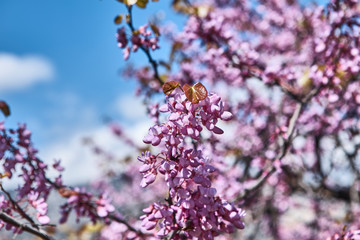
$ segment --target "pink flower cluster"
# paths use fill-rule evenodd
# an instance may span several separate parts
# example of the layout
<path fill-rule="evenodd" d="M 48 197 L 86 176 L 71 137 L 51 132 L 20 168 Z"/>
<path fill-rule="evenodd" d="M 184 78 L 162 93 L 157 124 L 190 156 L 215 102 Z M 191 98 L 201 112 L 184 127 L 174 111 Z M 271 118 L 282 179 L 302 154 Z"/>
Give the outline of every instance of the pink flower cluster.
<path fill-rule="evenodd" d="M 191 238 L 212 239 L 222 233 L 233 233 L 235 228 L 244 229 L 243 219 L 245 212 L 224 200 L 220 196 L 216 196 L 216 189 L 211 187 L 211 174 L 216 170 L 211 164 L 211 160 L 204 155 L 201 149 L 200 137 L 204 127 L 214 134 L 222 134 L 223 130 L 216 126 L 219 119 L 228 120 L 232 119 L 232 114 L 225 110 L 225 106 L 218 95 L 212 93 L 205 99 L 196 105 L 187 100 L 184 93 L 178 92 L 167 98 L 167 104 L 161 106 L 159 110 L 170 114 L 167 122 L 151 127 L 148 134 L 144 139 L 145 143 L 160 147 L 161 151 L 156 157 L 148 151 L 138 158 L 144 165 L 140 168 L 143 178 L 141 186 L 145 187 L 154 182 L 158 173 L 162 174 L 169 188 L 169 197 L 166 203 L 155 203 L 143 211 L 147 214 L 141 217 L 144 226 L 147 230 L 151 230 L 158 226 L 157 236 L 162 237 L 167 236 L 173 231 L 172 235 L 173 239 Z"/>
<path fill-rule="evenodd" d="M 36 210 L 36 216 L 40 224 L 47 224 L 51 221 L 47 215 L 47 205 L 46 201 L 51 190 L 55 188 L 57 184 L 61 184 L 61 174 L 56 180 L 56 184 L 46 177 L 46 173 L 48 169 L 48 165 L 41 161 L 36 155 L 37 151 L 33 146 L 31 142 L 31 132 L 27 129 L 25 124 L 19 125 L 18 129 L 15 130 L 11 129 L 7 131 L 2 123 L 0 123 L 0 156 L 3 168 L 2 176 L 11 179 L 16 176 L 21 178 L 22 182 L 16 190 L 16 197 L 12 197 L 8 192 L 7 196 L 8 200 L 2 200 L 1 209 L 11 216 L 16 212 L 21 215 L 28 214 L 24 211 L 23 213 L 19 208 L 10 203 L 16 201 L 26 202 Z M 58 161 L 55 168 L 61 168 Z M 2 187 L 2 191 L 6 191 L 3 186 Z"/>
<path fill-rule="evenodd" d="M 62 205 L 60 210 L 61 216 L 60 223 L 64 223 L 66 222 L 71 211 L 74 210 L 76 214 L 77 221 L 79 221 L 80 217 L 88 217 L 94 223 L 99 219 L 107 217 L 109 214 L 115 210 L 114 206 L 110 204 L 110 200 L 106 196 L 101 194 L 99 198 L 92 197 L 94 196 L 90 193 L 86 192 L 85 188 L 76 188 L 70 192 L 66 203 Z"/>
<path fill-rule="evenodd" d="M 62 184 L 61 174 L 56 177 L 54 181 L 47 177 L 48 166 L 36 156 L 37 151 L 33 146 L 31 140 L 31 133 L 24 124 L 19 126 L 17 130 L 6 130 L 2 122 L 0 124 L 0 156 L 3 168 L 1 172 L 1 178 L 7 178 L 11 179 L 16 175 L 22 179 L 21 183 L 15 191 L 16 197 L 8 192 L 0 182 L 1 190 L 6 195 L 0 195 L 0 210 L 5 213 L 10 217 L 19 215 L 31 224 L 36 225 L 31 216 L 30 208 L 35 209 L 37 221 L 41 224 L 49 224 L 51 219 L 47 216 L 48 208 L 47 200 L 49 195 L 52 190 L 57 190 L 61 196 L 67 199 L 67 202 L 61 206 L 61 217 L 60 222 L 63 223 L 67 221 L 68 216 L 73 209 L 78 219 L 81 217 L 88 217 L 94 222 L 99 219 L 106 218 L 110 212 L 115 210 L 106 195 L 101 195 L 98 198 L 82 189 L 75 188 L 74 190 Z M 5 225 L 8 230 L 12 230 L 17 232 L 21 230 L 17 227 L 9 223 L 5 223 L 0 220 L 0 227 Z M 65 169 L 60 164 L 59 160 L 52 165 L 53 169 L 60 173 Z M 29 207 L 23 209 L 22 210 L 22 203 Z M 16 203 L 21 201 L 21 206 Z"/>
<path fill-rule="evenodd" d="M 144 25 L 144 26 L 139 27 L 139 29 L 131 35 L 130 40 L 126 35 L 125 27 L 123 27 L 119 28 L 117 33 L 116 35 L 119 47 L 124 49 L 123 52 L 125 61 L 129 58 L 130 54 L 131 51 L 135 52 L 140 48 L 144 48 L 147 52 L 149 49 L 154 50 L 155 50 L 159 48 L 158 41 L 158 37 L 154 36 L 153 35 L 152 31 L 148 30 L 147 31 L 148 25 Z M 129 39 L 132 45 L 132 47 L 128 46 L 129 41 Z"/>
<path fill-rule="evenodd" d="M 44 198 L 39 198 L 39 193 L 37 192 L 31 192 L 28 197 L 29 201 L 28 199 L 29 202 L 36 210 L 37 211 L 36 216 L 38 220 L 41 224 L 47 224 L 50 222 L 50 218 L 46 215 L 48 211 L 48 204 L 46 203 Z"/>
<path fill-rule="evenodd" d="M 11 216 L 13 212 L 13 210 L 10 201 L 7 199 L 6 199 L 4 195 L 0 195 L 0 207 L 1 211 Z M 1 220 L 0 221 L 0 230 L 2 230 L 5 226 L 5 228 L 7 231 L 12 230 L 13 232 L 17 232 L 19 229 L 15 227 L 9 223 L 5 222 Z"/>
<path fill-rule="evenodd" d="M 360 238 L 360 230 L 351 230 L 345 233 L 340 233 L 342 234 L 337 233 L 332 236 L 327 238 L 326 240 L 359 240 Z"/>

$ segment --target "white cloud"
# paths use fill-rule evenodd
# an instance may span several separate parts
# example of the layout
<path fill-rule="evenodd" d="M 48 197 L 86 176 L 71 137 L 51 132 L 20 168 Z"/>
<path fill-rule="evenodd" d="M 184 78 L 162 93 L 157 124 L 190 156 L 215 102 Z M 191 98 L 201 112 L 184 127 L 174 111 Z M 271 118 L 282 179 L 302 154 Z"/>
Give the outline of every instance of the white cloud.
<path fill-rule="evenodd" d="M 123 95 L 118 98 L 115 102 L 115 110 L 123 117 L 127 120 L 137 120 L 141 119 L 146 118 L 146 108 L 144 104 L 141 100 L 141 97 L 137 97 L 129 94 L 130 95 Z"/>
<path fill-rule="evenodd" d="M 140 146 L 141 144 L 145 144 L 143 142 L 143 139 L 148 133 L 149 128 L 155 124 L 149 119 L 143 119 L 143 120 L 136 123 L 131 126 L 124 129 L 125 133 L 131 138 L 134 143 Z"/>
<path fill-rule="evenodd" d="M 64 93 L 53 93 L 49 94 L 49 100 L 58 103 L 53 111 L 49 111 L 47 117 L 50 122 L 60 118 L 62 124 L 55 124 L 47 129 L 47 131 L 42 131 L 42 138 L 47 139 L 40 145 L 35 143 L 39 151 L 39 157 L 48 164 L 51 165 L 56 160 L 61 160 L 61 165 L 66 168 L 62 175 L 65 184 L 73 185 L 86 183 L 98 178 L 101 174 L 99 166 L 100 160 L 104 164 L 108 164 L 103 157 L 97 155 L 92 151 L 91 147 L 84 144 L 84 138 L 90 138 L 102 149 L 113 154 L 117 160 L 130 155 L 135 162 L 138 154 L 133 148 L 118 139 L 111 131 L 110 127 L 93 121 L 97 118 L 96 110 L 86 105 L 75 93 L 66 92 Z M 145 146 L 142 139 L 148 132 L 149 127 L 153 125 L 152 121 L 146 115 L 146 110 L 140 99 L 129 94 L 118 98 L 112 105 L 113 109 L 120 115 L 124 121 L 120 122 L 123 131 L 133 142 L 139 146 Z M 39 134 L 43 128 L 39 125 L 39 129 L 32 129 L 35 133 Z M 55 177 L 55 171 L 52 171 L 50 177 Z M 120 164 L 113 167 L 117 169 L 122 167 Z"/>
<path fill-rule="evenodd" d="M 61 164 L 65 169 L 63 176 L 64 183 L 72 185 L 91 181 L 97 179 L 100 175 L 99 163 L 106 160 L 92 152 L 91 147 L 84 145 L 84 138 L 89 137 L 103 150 L 112 154 L 118 159 L 128 156 L 132 156 L 135 161 L 137 153 L 134 148 L 119 140 L 111 131 L 110 127 L 106 126 L 102 126 L 86 130 L 74 131 L 70 136 L 59 139 L 49 145 L 41 147 L 39 152 L 40 158 L 50 165 L 52 164 L 54 159 L 61 159 Z M 142 140 L 151 124 L 151 121 L 141 121 L 135 123 L 131 126 L 124 127 L 124 132 L 138 145 L 144 144 Z M 120 168 L 122 166 L 119 165 L 114 167 Z"/>
<path fill-rule="evenodd" d="M 72 135 L 59 139 L 47 146 L 43 146 L 39 154 L 42 160 L 46 161 L 49 165 L 52 164 L 54 159 L 61 159 L 61 165 L 66 168 L 63 174 L 63 179 L 66 184 L 77 184 L 86 182 L 99 176 L 99 172 L 97 172 L 97 156 L 93 154 L 89 146 L 84 146 L 83 140 L 85 137 L 92 136 L 95 141 L 98 142 L 98 140 L 105 141 L 110 139 L 114 140 L 114 138 L 110 136 L 110 131 L 105 131 L 104 126 L 86 131 L 75 131 Z M 99 145 L 103 147 L 103 144 Z"/>
<path fill-rule="evenodd" d="M 0 91 L 20 89 L 25 88 L 35 83 L 40 82 L 44 82 L 52 80 L 54 76 L 54 67 L 52 63 L 47 59 L 39 56 L 31 55 L 24 56 L 20 57 L 12 54 L 0 52 Z"/>

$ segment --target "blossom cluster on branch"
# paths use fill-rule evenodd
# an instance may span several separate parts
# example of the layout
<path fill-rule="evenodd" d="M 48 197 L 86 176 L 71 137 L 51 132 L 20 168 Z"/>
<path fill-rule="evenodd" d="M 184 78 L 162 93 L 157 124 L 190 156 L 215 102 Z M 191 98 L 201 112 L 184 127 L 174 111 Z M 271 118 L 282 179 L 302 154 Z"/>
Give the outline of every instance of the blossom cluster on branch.
<path fill-rule="evenodd" d="M 31 140 L 31 131 L 27 129 L 25 124 L 21 124 L 17 129 L 6 129 L 2 121 L 0 124 L 0 155 L 2 163 L 1 179 L 14 180 L 19 182 L 18 186 L 15 191 L 15 195 L 9 192 L 1 181 L 0 184 L 1 193 L 0 198 L 0 207 L 3 214 L 0 217 L 0 228 L 5 228 L 12 231 L 17 234 L 26 231 L 34 234 L 45 239 L 52 239 L 39 228 L 52 224 L 52 222 L 48 215 L 48 206 L 47 201 L 51 191 L 56 191 L 61 197 L 65 199 L 65 203 L 60 207 L 61 217 L 59 222 L 62 223 L 66 222 L 70 212 L 74 210 L 77 218 L 84 217 L 89 217 L 94 224 L 98 220 L 106 219 L 110 213 L 114 211 L 114 208 L 104 194 L 98 197 L 94 196 L 83 189 L 73 188 L 63 185 L 61 173 L 65 169 L 60 165 L 60 161 L 55 161 L 53 165 L 49 166 L 37 157 L 37 149 L 35 149 Z M 52 169 L 58 172 L 58 176 L 53 180 L 47 177 L 48 172 Z M 27 225 L 32 226 L 29 231 Z"/>
<path fill-rule="evenodd" d="M 145 138 L 143 142 L 161 147 L 160 153 L 155 156 L 145 151 L 139 159 L 144 165 L 139 169 L 144 175 L 141 186 L 145 187 L 154 182 L 158 172 L 163 175 L 169 189 L 169 195 L 166 200 L 168 204 L 156 203 L 144 210 L 146 214 L 142 218 L 144 227 L 148 230 L 155 228 L 157 224 L 161 227 L 156 234 L 161 237 L 167 236 L 172 231 L 176 232 L 171 235 L 173 239 L 191 238 L 196 237 L 202 239 L 211 239 L 223 232 L 230 233 L 234 232 L 234 228 L 244 228 L 243 217 L 246 213 L 215 194 L 217 190 L 211 186 L 211 174 L 216 170 L 211 164 L 211 159 L 203 154 L 201 145 L 197 142 L 204 127 L 217 134 L 224 133 L 216 124 L 219 119 L 228 120 L 232 117 L 230 112 L 224 111 L 224 105 L 219 96 L 213 93 L 195 105 L 187 99 L 184 93 L 176 93 L 167 99 L 167 103 L 158 109 L 162 112 L 169 112 L 168 121 L 160 125 L 156 125 L 149 130 L 149 134 Z M 187 137 L 196 142 L 190 143 L 186 142 Z"/>
<path fill-rule="evenodd" d="M 48 216 L 48 196 L 54 189 L 65 201 L 60 207 L 60 223 L 66 222 L 72 211 L 78 220 L 85 216 L 93 223 L 102 223 L 95 236 L 102 240 L 125 239 L 304 239 L 327 239 L 331 240 L 360 239 L 360 120 L 360 3 L 356 0 L 332 0 L 323 5 L 293 0 L 174 0 L 169 2 L 174 10 L 186 19 L 183 29 L 177 33 L 171 25 L 150 22 L 138 27 L 134 25 L 134 8 L 146 8 L 148 4 L 161 4 L 144 0 L 117 0 L 127 11 L 115 17 L 115 23 L 120 24 L 116 36 L 118 46 L 123 50 L 124 60 L 131 60 L 130 52 L 142 51 L 146 64 L 126 67 L 123 76 L 136 79 L 140 84 L 135 93 L 145 101 L 149 117 L 154 121 L 143 141 L 148 146 L 141 146 L 118 125 L 112 123 L 110 128 L 117 137 L 139 154 L 138 158 L 131 156 L 116 162 L 117 157 L 96 145 L 96 139 L 87 142 L 102 161 L 103 177 L 92 184 L 102 192 L 92 193 L 83 188 L 73 188 L 64 184 L 61 175 L 64 170 L 58 160 L 51 167 L 39 159 L 30 138 L 31 134 L 23 124 L 17 130 L 9 130 L 0 122 L 0 157 L 3 168 L 0 173 L 2 179 L 18 177 L 22 180 L 15 193 L 9 193 L 1 181 L 0 188 L 0 226 L 17 233 L 24 231 L 45 239 L 51 239 L 50 235 L 44 232 L 44 227 L 55 222 Z M 159 41 L 160 35 L 170 41 L 170 53 L 167 59 L 154 59 L 153 51 L 163 46 Z M 5 102 L 0 101 L 0 110 L 6 115 L 11 114 Z M 47 177 L 51 169 L 60 174 L 54 179 Z"/>

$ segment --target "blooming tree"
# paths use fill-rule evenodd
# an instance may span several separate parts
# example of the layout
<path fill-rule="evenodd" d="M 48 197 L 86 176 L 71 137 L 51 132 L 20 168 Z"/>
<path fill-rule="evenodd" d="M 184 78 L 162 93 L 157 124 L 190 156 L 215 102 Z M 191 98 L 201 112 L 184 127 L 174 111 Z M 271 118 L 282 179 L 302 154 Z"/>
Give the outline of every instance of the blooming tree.
<path fill-rule="evenodd" d="M 51 191 L 56 192 L 65 200 L 59 209 L 61 216 L 60 223 L 67 223 L 69 214 L 73 211 L 77 220 L 84 218 L 100 225 L 94 236 L 98 239 L 330 239 L 360 239 L 360 153 L 360 121 L 360 4 L 355 0 L 332 0 L 325 5 L 306 4 L 302 1 L 286 0 L 170 0 L 174 11 L 186 16 L 186 22 L 181 31 L 176 33 L 170 25 L 161 25 L 155 21 L 141 26 L 134 26 L 132 9 L 158 3 L 145 0 L 117 0 L 127 10 L 115 18 L 115 23 L 120 25 L 116 35 L 119 48 L 123 49 L 125 61 L 140 50 L 147 62 L 144 66 L 127 67 L 123 76 L 138 79 L 137 97 L 143 98 L 153 123 L 143 141 L 149 147 L 137 146 L 116 122 L 110 125 L 112 132 L 140 154 L 137 159 L 126 159 L 124 170 L 120 171 L 104 167 L 104 177 L 92 184 L 102 192 L 92 192 L 84 188 L 75 188 L 63 184 L 61 173 L 64 169 L 58 160 L 51 167 L 37 157 L 37 151 L 31 141 L 31 133 L 23 124 L 17 129 L 7 129 L 4 122 L 0 123 L 1 179 L 19 176 L 23 182 L 12 194 L 0 183 L 0 227 L 15 233 L 27 232 L 43 239 L 56 238 L 47 229 L 56 228 L 57 222 L 49 218 L 47 200 Z M 171 51 L 168 59 L 154 59 L 153 52 L 160 48 L 160 36 L 170 41 Z M 90 146 L 110 164 L 112 155 L 97 147 L 95 142 L 90 141 Z M 0 108 L 5 115 L 10 115 L 9 108 L 5 102 L 0 102 Z M 47 172 L 52 168 L 59 173 L 58 177 L 50 178 Z"/>

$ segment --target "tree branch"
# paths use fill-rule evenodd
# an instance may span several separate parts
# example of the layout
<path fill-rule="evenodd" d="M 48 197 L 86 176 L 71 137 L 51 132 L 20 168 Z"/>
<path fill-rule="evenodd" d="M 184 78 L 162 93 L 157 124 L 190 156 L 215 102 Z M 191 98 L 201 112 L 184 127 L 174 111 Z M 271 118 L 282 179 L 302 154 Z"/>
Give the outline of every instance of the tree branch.
<path fill-rule="evenodd" d="M 12 205 L 14 210 L 16 211 L 25 219 L 35 228 L 39 229 L 39 228 L 31 217 L 25 213 L 25 212 L 19 205 L 11 196 L 3 187 L 1 183 L 0 185 L 0 188 L 2 192 L 4 192 L 7 197 L 8 198 Z"/>
<path fill-rule="evenodd" d="M 142 45 L 140 45 L 140 49 L 144 52 L 148 59 L 154 71 L 154 78 L 162 85 L 164 84 L 159 75 L 158 70 L 158 64 L 153 58 L 148 48 L 147 48 Z M 134 25 L 133 26 L 132 13 L 132 4 L 131 6 L 127 6 L 127 8 L 129 16 L 127 23 L 132 32 L 134 32 L 136 31 Z"/>
<path fill-rule="evenodd" d="M 277 155 L 276 160 L 281 160 L 286 155 L 287 151 L 290 146 L 293 139 L 293 136 L 295 128 L 296 122 L 299 117 L 304 104 L 305 103 L 297 103 L 296 108 L 290 120 L 288 128 L 287 133 L 286 132 L 287 137 L 282 146 L 281 152 Z M 276 172 L 276 168 L 273 166 L 271 166 L 266 175 L 260 180 L 252 188 L 248 189 L 246 189 L 244 194 L 243 195 L 238 197 L 237 200 L 242 199 L 248 199 L 256 193 L 271 175 L 275 172 Z"/>
<path fill-rule="evenodd" d="M 136 229 L 129 224 L 126 220 L 122 219 L 117 216 L 113 214 L 110 214 L 106 217 L 116 222 L 123 224 L 131 231 L 136 233 L 140 236 L 151 236 L 153 235 L 146 234 L 141 231 L 137 229 Z"/>
<path fill-rule="evenodd" d="M 0 219 L 5 222 L 19 228 L 24 231 L 37 236 L 45 240 L 53 240 L 55 239 L 51 237 L 45 233 L 40 230 L 30 226 L 23 224 L 19 222 L 15 219 L 9 215 L 3 212 L 0 212 Z"/>

